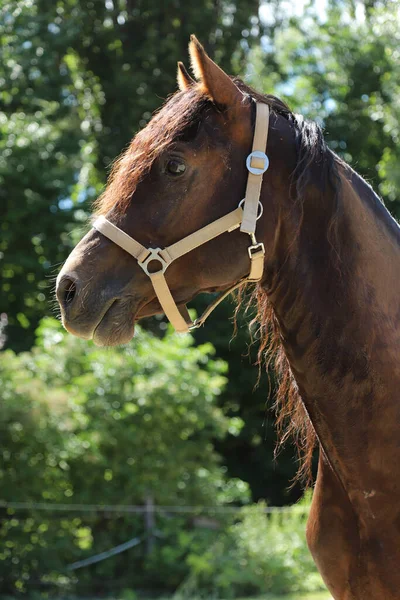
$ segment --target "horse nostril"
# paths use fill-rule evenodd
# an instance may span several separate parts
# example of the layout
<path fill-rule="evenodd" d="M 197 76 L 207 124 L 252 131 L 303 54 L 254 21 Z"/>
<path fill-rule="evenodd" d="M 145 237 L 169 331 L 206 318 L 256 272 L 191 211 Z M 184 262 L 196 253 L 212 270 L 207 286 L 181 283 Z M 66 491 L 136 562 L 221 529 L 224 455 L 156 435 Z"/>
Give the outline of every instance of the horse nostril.
<path fill-rule="evenodd" d="M 72 303 L 73 300 L 76 292 L 76 287 L 75 283 L 71 281 L 65 291 L 65 303 L 68 304 Z"/>
<path fill-rule="evenodd" d="M 57 290 L 57 296 L 60 303 L 64 308 L 68 308 L 72 303 L 76 294 L 77 288 L 75 283 L 72 279 L 66 278 L 59 282 Z"/>

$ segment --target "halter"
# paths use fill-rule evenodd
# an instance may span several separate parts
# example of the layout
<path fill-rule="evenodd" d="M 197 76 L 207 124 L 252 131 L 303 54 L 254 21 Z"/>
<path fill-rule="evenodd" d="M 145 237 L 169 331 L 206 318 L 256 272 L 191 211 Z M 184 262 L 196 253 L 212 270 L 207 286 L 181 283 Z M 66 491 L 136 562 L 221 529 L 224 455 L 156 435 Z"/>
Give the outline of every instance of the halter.
<path fill-rule="evenodd" d="M 246 282 L 257 282 L 262 278 L 265 252 L 263 243 L 258 243 L 255 236 L 256 222 L 262 215 L 263 207 L 259 201 L 263 175 L 269 165 L 269 160 L 265 153 L 267 143 L 269 120 L 269 106 L 263 103 L 256 103 L 256 118 L 252 150 L 246 160 L 246 166 L 249 172 L 247 182 L 245 197 L 236 209 L 166 248 L 146 248 L 119 228 L 102 216 L 93 223 L 94 228 L 134 257 L 139 265 L 150 279 L 159 302 L 165 314 L 177 332 L 185 333 L 201 326 L 214 309 L 234 290 Z M 209 305 L 200 318 L 192 321 L 185 305 L 178 306 L 174 300 L 165 278 L 165 272 L 172 262 L 196 248 L 224 233 L 232 231 L 240 227 L 240 231 L 250 235 L 251 244 L 248 248 L 250 263 L 250 273 L 220 295 Z M 148 268 L 153 261 L 157 261 L 161 264 L 158 271 L 150 272 Z"/>

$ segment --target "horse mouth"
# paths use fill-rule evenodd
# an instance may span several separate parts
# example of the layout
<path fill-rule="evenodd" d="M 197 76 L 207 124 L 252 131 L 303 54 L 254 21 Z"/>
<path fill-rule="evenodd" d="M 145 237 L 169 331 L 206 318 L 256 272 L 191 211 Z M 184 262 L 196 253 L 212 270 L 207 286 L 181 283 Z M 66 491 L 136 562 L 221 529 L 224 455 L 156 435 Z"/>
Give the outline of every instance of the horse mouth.
<path fill-rule="evenodd" d="M 135 327 L 135 314 L 128 305 L 131 303 L 117 299 L 113 301 L 109 307 L 105 312 L 93 331 L 92 339 L 97 346 L 114 346 L 126 344 L 134 337 Z"/>

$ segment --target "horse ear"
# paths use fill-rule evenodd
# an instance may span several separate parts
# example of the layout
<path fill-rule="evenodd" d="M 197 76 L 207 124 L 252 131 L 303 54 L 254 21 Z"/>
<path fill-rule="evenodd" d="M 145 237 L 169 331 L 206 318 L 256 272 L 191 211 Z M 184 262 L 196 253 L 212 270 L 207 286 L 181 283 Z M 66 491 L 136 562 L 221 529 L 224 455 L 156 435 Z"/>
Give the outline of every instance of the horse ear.
<path fill-rule="evenodd" d="M 189 47 L 192 68 L 196 78 L 200 80 L 203 90 L 216 104 L 223 105 L 227 107 L 231 107 L 242 102 L 243 98 L 242 93 L 227 74 L 208 56 L 203 47 L 194 35 L 192 35 Z"/>
<path fill-rule="evenodd" d="M 178 86 L 181 91 L 185 91 L 186 90 L 192 85 L 196 83 L 194 79 L 190 76 L 183 63 L 182 62 L 178 62 L 178 67 L 177 76 Z"/>

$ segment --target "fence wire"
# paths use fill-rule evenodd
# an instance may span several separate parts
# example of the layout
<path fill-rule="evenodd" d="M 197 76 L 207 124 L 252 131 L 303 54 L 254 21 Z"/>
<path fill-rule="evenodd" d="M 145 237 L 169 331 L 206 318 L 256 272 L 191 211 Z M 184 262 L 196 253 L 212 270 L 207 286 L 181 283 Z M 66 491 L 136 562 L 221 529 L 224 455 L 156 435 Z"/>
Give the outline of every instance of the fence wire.
<path fill-rule="evenodd" d="M 0 501 L 0 508 L 9 509 L 16 511 L 33 511 L 31 510 L 54 512 L 78 512 L 116 513 L 143 514 L 149 511 L 148 506 L 144 505 L 120 505 L 74 504 L 43 503 L 39 502 L 4 502 Z M 188 514 L 209 513 L 214 514 L 218 513 L 227 514 L 240 512 L 244 506 L 220 506 L 178 505 L 174 506 L 164 505 L 153 505 L 152 510 L 156 513 L 175 513 Z M 290 505 L 278 507 L 274 506 L 267 506 L 262 509 L 265 514 L 282 513 L 294 513 L 292 512 L 304 513 L 308 512 L 309 508 L 305 506 Z"/>

